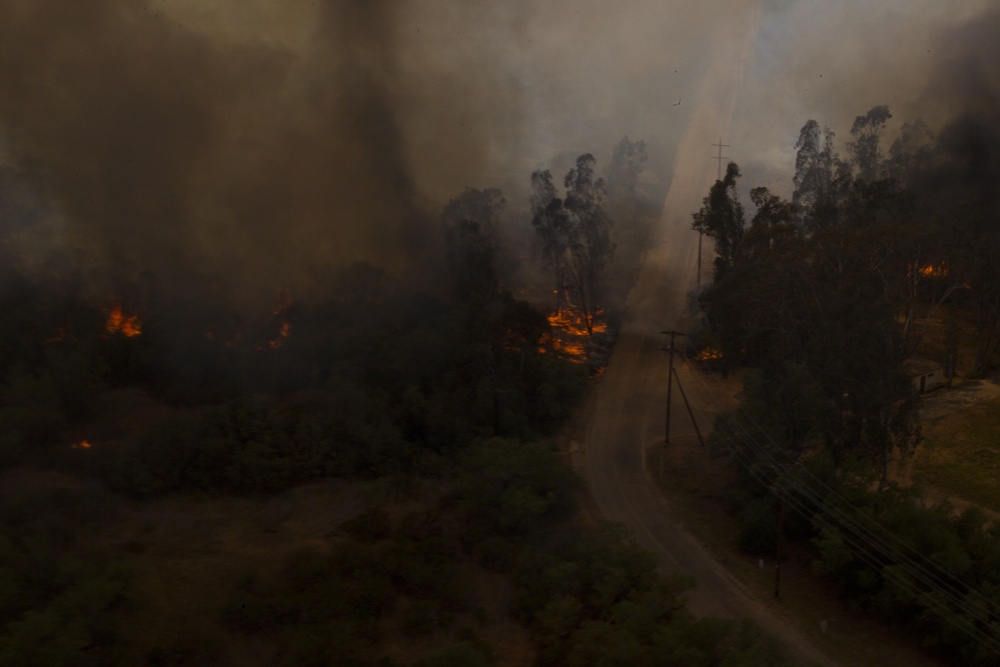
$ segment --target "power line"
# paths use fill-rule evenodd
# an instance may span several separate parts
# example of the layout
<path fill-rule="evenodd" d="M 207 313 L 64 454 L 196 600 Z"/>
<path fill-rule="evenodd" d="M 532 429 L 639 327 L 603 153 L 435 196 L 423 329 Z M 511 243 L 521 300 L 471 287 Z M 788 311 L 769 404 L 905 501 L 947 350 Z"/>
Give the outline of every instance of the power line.
<path fill-rule="evenodd" d="M 850 533 L 838 532 L 846 547 L 856 556 L 874 569 L 887 580 L 891 580 L 902 590 L 912 596 L 914 600 L 922 599 L 930 611 L 935 612 L 984 646 L 1000 653 L 1000 640 L 994 635 L 977 627 L 976 621 L 987 626 L 994 625 L 985 609 L 973 607 L 962 598 L 950 596 L 951 590 L 946 585 L 944 590 L 924 580 L 925 588 L 918 588 L 917 583 L 908 579 L 892 569 L 887 568 L 886 560 L 893 561 L 905 570 L 907 558 L 894 549 L 885 550 L 879 544 L 868 542 Z M 749 450 L 757 446 L 750 437 L 745 440 L 746 448 L 737 447 L 732 450 L 734 454 L 744 465 L 748 473 L 763 485 L 773 488 L 778 484 L 775 480 L 787 472 L 786 467 L 772 461 L 767 467 L 775 476 L 769 477 Z M 792 508 L 807 519 L 817 518 L 816 507 L 823 505 L 816 496 L 807 497 L 804 501 L 800 496 L 789 493 L 783 498 Z M 847 515 L 828 504 L 825 511 L 843 524 Z M 935 588 L 951 600 L 928 599 L 926 587 Z M 970 619 L 965 616 L 955 616 L 953 609 L 948 606 L 949 602 L 961 612 L 974 617 Z M 797 480 L 800 494 L 806 487 L 801 480 Z M 750 436 L 746 429 L 740 429 L 743 437 Z M 883 532 L 887 532 L 881 525 L 871 522 Z M 910 569 L 906 572 L 912 576 L 920 577 Z M 788 489 L 789 482 L 785 480 L 780 483 Z M 828 521 L 824 521 L 828 527 L 837 528 Z"/>
<path fill-rule="evenodd" d="M 1000 653 L 1000 638 L 988 628 L 996 628 L 996 622 L 988 610 L 991 605 L 982 595 L 889 531 L 872 517 L 861 514 L 862 520 L 841 508 L 845 506 L 853 509 L 853 504 L 806 468 L 797 466 L 798 474 L 793 475 L 754 437 L 740 420 L 733 420 L 734 435 L 742 445 L 734 447 L 732 451 L 756 480 L 773 489 L 778 482 L 786 489 L 793 486 L 798 494 L 786 493 L 783 500 L 807 519 L 818 518 L 832 528 L 843 528 L 838 533 L 846 546 L 857 557 L 916 600 L 921 600 L 928 609 L 990 650 Z M 762 427 L 741 406 L 737 410 L 767 441 L 771 440 Z M 719 407 L 697 370 L 688 364 L 710 402 Z"/>

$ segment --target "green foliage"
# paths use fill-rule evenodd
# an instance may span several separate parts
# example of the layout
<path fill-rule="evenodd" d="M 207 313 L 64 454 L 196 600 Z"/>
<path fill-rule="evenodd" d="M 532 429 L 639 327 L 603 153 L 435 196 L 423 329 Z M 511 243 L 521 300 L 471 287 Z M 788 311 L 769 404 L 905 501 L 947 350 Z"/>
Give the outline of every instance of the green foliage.
<path fill-rule="evenodd" d="M 777 519 L 778 515 L 773 498 L 769 497 L 758 497 L 742 505 L 737 515 L 737 519 L 739 531 L 738 544 L 741 549 L 753 555 L 774 554 L 777 537 Z"/>
<path fill-rule="evenodd" d="M 450 201 L 444 208 L 442 214 L 448 264 L 459 298 L 476 307 L 481 307 L 495 298 L 499 290 L 496 262 L 496 257 L 499 249 L 498 228 L 498 218 L 506 203 L 501 191 L 497 189 L 482 190 L 467 188 L 462 194 Z"/>
<path fill-rule="evenodd" d="M 121 561 L 83 552 L 77 547 L 77 533 L 94 520 L 73 517 L 72 503 L 77 502 L 81 509 L 95 507 L 90 498 L 76 495 L 41 495 L 22 507 L 6 507 L 0 525 L 0 666 L 38 665 L 93 665 L 112 664 L 123 644 L 120 611 L 130 603 L 131 568 Z"/>
<path fill-rule="evenodd" d="M 350 384 L 338 384 L 306 403 L 292 403 L 280 406 L 261 400 L 239 400 L 208 410 L 199 417 L 187 414 L 169 418 L 160 423 L 107 471 L 109 483 L 116 489 L 136 495 L 154 495 L 176 490 L 193 489 L 246 493 L 279 491 L 296 483 L 329 475 L 348 474 L 372 476 L 402 470 L 410 464 L 413 449 L 403 444 L 391 419 L 384 395 L 379 392 L 368 394 Z"/>
<path fill-rule="evenodd" d="M 357 533 L 362 541 L 339 537 L 326 548 L 303 548 L 289 554 L 279 575 L 271 580 L 255 574 L 242 578 L 224 608 L 222 620 L 229 628 L 241 633 L 270 636 L 287 664 L 327 664 L 330 659 L 342 664 L 369 664 L 385 627 L 397 627 L 399 636 L 415 640 L 429 639 L 452 627 L 458 614 L 470 611 L 469 587 L 455 569 L 464 556 L 460 544 L 446 536 L 437 511 L 413 513 L 394 524 L 383 510 L 370 510 L 351 521 L 344 533 Z M 467 638 L 459 648 L 450 645 L 425 658 L 435 664 L 450 664 L 453 655 L 469 657 L 469 647 L 491 664 L 491 649 L 484 643 Z M 376 538 L 368 529 L 373 520 L 379 524 Z"/>
<path fill-rule="evenodd" d="M 68 423 L 60 403 L 59 394 L 54 379 L 49 376 L 40 376 L 20 368 L 16 368 L 5 377 L 0 410 L 0 427 L 4 433 L 0 455 L 4 463 L 18 462 L 33 451 L 57 441 L 62 430 Z"/>
<path fill-rule="evenodd" d="M 566 517 L 574 506 L 574 495 L 579 486 L 579 480 L 556 457 L 550 447 L 543 443 L 515 441 L 493 438 L 474 445 L 465 456 L 459 481 L 460 496 L 468 514 L 482 531 L 509 534 L 528 534 L 536 532 L 557 519 Z"/>
<path fill-rule="evenodd" d="M 625 543 L 616 531 L 605 530 L 573 535 L 563 534 L 523 563 L 514 610 L 526 620 L 538 646 L 540 663 L 553 665 L 632 664 L 674 666 L 788 664 L 779 647 L 749 624 L 708 618 L 697 620 L 685 609 L 682 593 L 693 584 L 685 579 L 663 579 L 655 576 L 655 558 Z"/>
<path fill-rule="evenodd" d="M 861 543 L 853 537 L 856 527 L 838 526 L 836 518 L 819 513 L 814 519 L 821 525 L 815 544 L 814 567 L 837 583 L 844 595 L 860 608 L 868 609 L 903 628 L 919 627 L 921 641 L 945 656 L 979 656 L 958 664 L 989 665 L 992 660 L 966 629 L 953 625 L 953 618 L 967 616 L 968 623 L 983 628 L 982 617 L 976 619 L 930 585 L 932 578 L 920 572 L 936 567 L 948 577 L 935 576 L 933 581 L 945 582 L 948 590 L 989 618 L 1000 619 L 1000 605 L 989 596 L 994 591 L 1000 546 L 1000 532 L 985 525 L 980 512 L 974 508 L 957 515 L 947 503 L 928 508 L 924 507 L 919 497 L 891 488 L 880 493 L 864 492 L 850 510 L 847 506 L 830 507 L 828 511 L 857 513 L 855 521 L 885 535 L 879 544 L 864 536 Z M 884 544 L 903 545 L 904 555 L 898 558 L 891 556 Z M 984 628 L 993 641 L 1000 641 L 1000 633 Z"/>
<path fill-rule="evenodd" d="M 736 263 L 745 229 L 744 211 L 736 193 L 736 183 L 741 174 L 736 163 L 728 163 L 725 176 L 711 187 L 709 194 L 703 201 L 703 206 L 699 212 L 694 214 L 692 228 L 706 235 L 714 241 L 717 256 L 715 262 L 715 275 L 718 280 Z"/>

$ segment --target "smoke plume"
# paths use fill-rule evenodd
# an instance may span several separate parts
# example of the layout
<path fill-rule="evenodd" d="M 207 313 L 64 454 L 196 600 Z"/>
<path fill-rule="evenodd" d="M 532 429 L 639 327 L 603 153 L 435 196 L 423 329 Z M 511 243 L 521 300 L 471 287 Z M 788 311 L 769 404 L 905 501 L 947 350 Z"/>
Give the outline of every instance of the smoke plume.
<path fill-rule="evenodd" d="M 443 204 L 467 187 L 501 187 L 510 203 L 508 226 L 524 223 L 529 175 L 541 167 L 563 175 L 582 152 L 597 155 L 599 170 L 620 138 L 645 139 L 650 155 L 645 183 L 660 189 L 670 182 L 673 147 L 700 112 L 694 105 L 710 53 L 731 53 L 734 124 L 716 131 L 751 183 L 788 191 L 798 130 L 810 117 L 846 136 L 851 119 L 877 104 L 888 104 L 899 123 L 921 117 L 937 131 L 955 118 L 995 118 L 997 85 L 996 11 L 985 1 L 751 0 L 582 0 L 542 3 L 472 0 L 156 0 L 144 4 L 127 0 L 6 0 L 0 7 L 0 167 L 4 217 L 0 235 L 21 245 L 17 259 L 34 272 L 83 285 L 97 296 L 153 280 L 160 290 L 192 295 L 216 293 L 246 305 L 272 304 L 283 287 L 298 296 L 320 287 L 328 271 L 363 258 L 413 280 L 441 273 L 439 213 Z M 756 35 L 754 43 L 736 43 L 715 28 L 720 11 L 734 15 Z"/>

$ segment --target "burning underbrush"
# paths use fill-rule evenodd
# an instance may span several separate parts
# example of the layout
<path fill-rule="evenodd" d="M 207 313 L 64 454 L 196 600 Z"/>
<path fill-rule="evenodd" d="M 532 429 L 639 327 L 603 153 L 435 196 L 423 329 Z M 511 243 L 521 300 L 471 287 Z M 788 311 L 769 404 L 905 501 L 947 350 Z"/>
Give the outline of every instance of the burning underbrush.
<path fill-rule="evenodd" d="M 943 262 L 936 263 L 938 264 L 930 263 L 921 265 L 917 264 L 912 264 L 907 267 L 907 275 L 911 278 L 915 277 L 922 278 L 942 278 L 947 277 L 949 273 L 947 263 Z"/>
<path fill-rule="evenodd" d="M 694 355 L 694 358 L 699 361 L 714 361 L 721 360 L 723 356 L 722 352 L 716 348 L 708 346 L 703 348 Z"/>
<path fill-rule="evenodd" d="M 105 326 L 106 332 L 110 334 L 120 333 L 126 337 L 134 337 L 142 334 L 142 323 L 137 315 L 126 312 L 120 303 L 117 303 L 109 310 Z"/>
<path fill-rule="evenodd" d="M 159 406 L 195 411 L 249 397 L 262 397 L 279 405 L 297 395 L 316 395 L 324 407 L 306 430 L 329 429 L 331 442 L 357 431 L 362 442 L 371 434 L 384 434 L 388 449 L 404 441 L 446 450 L 482 437 L 546 434 L 568 414 L 589 376 L 598 375 L 606 362 L 610 338 L 606 313 L 599 312 L 589 326 L 581 313 L 567 310 L 549 315 L 509 293 L 486 309 L 472 309 L 432 294 L 411 290 L 368 270 L 361 280 L 333 278 L 322 296 L 299 297 L 286 288 L 271 292 L 256 309 L 236 306 L 209 287 L 203 295 L 178 294 L 144 285 L 125 285 L 94 298 L 26 285 L 20 293 L 13 286 L 0 296 L 9 319 L 0 332 L 0 415 L 11 436 L 0 444 L 0 463 L 33 459 L 32 451 L 62 451 L 76 465 L 96 466 L 132 447 L 150 423 L 134 429 L 120 424 L 133 409 L 117 411 L 107 401 L 122 391 L 137 392 Z M 343 416 L 350 428 L 325 422 L 333 404 L 350 404 L 337 393 L 341 388 L 380 415 L 374 424 L 353 424 L 368 407 L 355 407 Z M 192 438 L 184 432 L 163 453 Z"/>
<path fill-rule="evenodd" d="M 587 365 L 591 375 L 599 376 L 606 367 L 611 347 L 611 340 L 605 309 L 597 309 L 590 318 L 589 327 L 587 315 L 577 308 L 566 307 L 550 312 L 547 317 L 550 328 L 550 332 L 543 337 L 540 349 L 543 353 L 550 349 L 575 363 Z"/>

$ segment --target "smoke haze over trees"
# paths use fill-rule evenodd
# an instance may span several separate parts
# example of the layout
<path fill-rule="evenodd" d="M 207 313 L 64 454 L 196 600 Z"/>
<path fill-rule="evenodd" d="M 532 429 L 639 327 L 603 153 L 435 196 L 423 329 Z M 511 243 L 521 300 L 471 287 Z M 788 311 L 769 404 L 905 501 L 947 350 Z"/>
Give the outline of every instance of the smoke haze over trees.
<path fill-rule="evenodd" d="M 207 282 L 236 302 L 269 305 L 282 284 L 300 295 L 317 288 L 314 267 L 377 257 L 393 271 L 442 277 L 436 210 L 464 187 L 500 187 L 510 202 L 527 201 L 523 174 L 546 165 L 561 174 L 571 167 L 576 147 L 609 149 L 623 133 L 646 138 L 652 160 L 646 166 L 659 194 L 670 173 L 665 161 L 694 110 L 672 104 L 694 92 L 710 49 L 734 49 L 734 81 L 741 87 L 740 112 L 756 132 L 734 127 L 733 154 L 751 180 L 789 156 L 794 139 L 786 129 L 818 107 L 854 109 L 885 100 L 901 117 L 923 117 L 934 128 L 950 117 L 989 113 L 995 80 L 994 11 L 983 18 L 981 1 L 946 7 L 923 1 L 901 9 L 889 4 L 730 2 L 758 27 L 757 53 L 737 53 L 740 46 L 711 38 L 714 9 L 703 2 L 635 0 L 612 7 L 600 2 L 567 3 L 327 2 L 246 3 L 169 0 L 144 6 L 117 0 L 98 0 L 70 8 L 53 0 L 11 0 L 0 11 L 0 160 L 15 169 L 20 193 L 23 214 L 39 220 L 20 240 L 31 246 L 31 269 L 103 292 L 153 275 L 168 292 L 200 293 Z M 792 94 L 767 97 L 767 110 L 756 106 L 766 92 L 777 88 Z M 893 98 L 860 103 L 874 89 Z M 764 161 L 784 144 L 781 160 Z M 888 54 L 875 45 L 893 43 Z"/>
<path fill-rule="evenodd" d="M 917 284 L 906 264 L 946 256 L 955 282 L 976 284 L 977 364 L 994 369 L 1000 347 L 1000 244 L 993 195 L 999 176 L 1000 12 L 989 1 L 669 0 L 510 0 L 3 0 L 0 17 L 0 472 L 33 465 L 89 474 L 107 510 L 127 495 L 142 499 L 180 493 L 270 493 L 322 478 L 390 480 L 393 489 L 454 484 L 455 494 L 428 498 L 426 517 L 367 514 L 350 529 L 367 548 L 322 544 L 330 553 L 292 558 L 274 590 L 252 582 L 235 589 L 228 622 L 248 627 L 333 585 L 323 604 L 386 605 L 400 587 L 413 624 L 471 611 L 433 567 L 452 558 L 514 578 L 518 619 L 553 664 L 636 664 L 684 647 L 702 664 L 724 663 L 719 647 L 771 656 L 773 647 L 749 629 L 690 620 L 677 599 L 682 585 L 656 583 L 652 564 L 612 536 L 575 538 L 562 534 L 576 484 L 546 442 L 579 406 L 588 371 L 556 350 L 545 315 L 513 292 L 512 275 L 529 282 L 532 198 L 575 234 L 557 236 L 552 258 L 577 251 L 585 310 L 601 306 L 587 271 L 600 275 L 615 254 L 608 292 L 621 297 L 653 232 L 679 138 L 703 118 L 695 104 L 713 53 L 731 55 L 736 121 L 725 140 L 735 164 L 711 196 L 701 221 L 722 243 L 724 266 L 707 300 L 727 356 L 766 364 L 747 386 L 793 460 L 821 434 L 837 459 L 855 454 L 882 471 L 888 451 L 917 442 L 898 365 L 920 329 L 908 308 L 919 297 L 943 301 L 941 282 Z M 69 550 L 90 526 L 65 509 L 101 518 L 69 494 L 46 509 L 29 497 L 23 510 L 0 502 L 0 550 L 8 561 L 2 662 L 31 665 L 51 634 L 73 640 L 51 648 L 71 656 L 113 646 L 132 577 L 114 565 L 74 566 L 23 528 L 37 515 L 54 519 L 53 538 Z M 732 13 L 757 38 L 740 44 L 716 24 L 720 11 Z M 753 219 L 744 218 L 737 182 L 752 183 Z M 145 645 L 141 661 L 167 663 L 168 646 Z M 375 582 L 373 600 L 349 585 L 358 572 Z M 271 617 L 284 645 L 300 644 L 279 617 Z M 331 651 L 327 629 L 316 626 L 317 653 Z M 716 173 L 706 145 L 705 165 L 683 165 L 696 173 Z M 315 609 L 326 622 L 345 611 L 320 604 Z M 854 146 L 827 140 L 826 121 Z"/>

